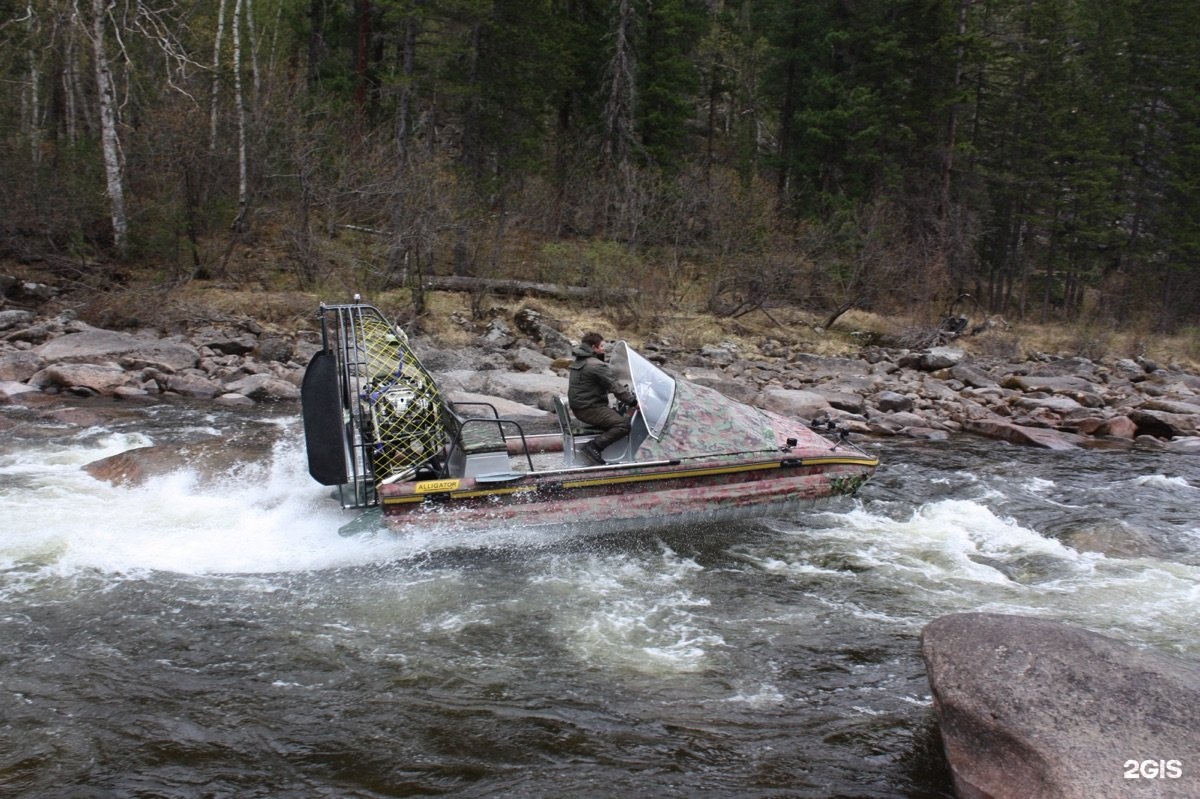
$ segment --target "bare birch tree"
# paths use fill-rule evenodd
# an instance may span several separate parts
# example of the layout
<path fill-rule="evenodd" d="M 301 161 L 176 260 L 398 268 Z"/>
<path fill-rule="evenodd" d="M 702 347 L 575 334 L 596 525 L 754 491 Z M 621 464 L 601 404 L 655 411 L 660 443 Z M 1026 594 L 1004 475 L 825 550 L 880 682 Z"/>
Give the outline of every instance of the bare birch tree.
<path fill-rule="evenodd" d="M 102 150 L 106 181 L 106 192 L 109 202 L 114 247 L 119 255 L 124 257 L 128 252 L 129 225 L 126 207 L 124 168 L 118 129 L 118 109 L 114 82 L 106 44 L 108 10 L 106 0 L 92 0 L 91 8 L 92 16 L 91 37 L 100 116 Z"/>
<path fill-rule="evenodd" d="M 241 24 L 240 23 L 244 0 L 235 0 L 232 28 L 234 87 L 235 97 L 235 111 L 238 135 L 238 213 L 233 226 L 236 232 L 244 231 L 249 207 L 249 195 L 246 134 L 246 116 L 242 80 Z"/>
<path fill-rule="evenodd" d="M 210 145 L 210 152 L 215 152 L 218 138 L 220 80 L 220 63 L 225 24 L 226 0 L 219 0 L 217 28 L 215 32 L 212 65 L 211 118 Z"/>

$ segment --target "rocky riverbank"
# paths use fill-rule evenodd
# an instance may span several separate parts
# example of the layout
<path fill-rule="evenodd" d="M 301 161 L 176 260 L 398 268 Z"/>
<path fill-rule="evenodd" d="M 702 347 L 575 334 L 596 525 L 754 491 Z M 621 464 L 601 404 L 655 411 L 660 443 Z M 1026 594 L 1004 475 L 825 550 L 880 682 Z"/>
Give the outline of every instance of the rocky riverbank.
<path fill-rule="evenodd" d="M 1141 445 L 1200 451 L 1200 376 L 1138 358 L 1098 362 L 1079 357 L 1040 355 L 1020 361 L 980 357 L 952 344 L 923 349 L 865 347 L 857 357 L 819 357 L 767 338 L 750 347 L 730 343 L 690 351 L 671 342 L 654 338 L 637 343 L 638 349 L 670 371 L 760 407 L 812 420 L 830 420 L 858 435 L 942 439 L 962 432 L 1055 450 L 1083 446 Z M 17 294 L 23 306 L 0 309 L 0 402 L 57 409 L 76 397 L 109 397 L 129 402 L 147 402 L 173 396 L 236 404 L 296 401 L 306 362 L 320 345 L 317 331 L 271 332 L 250 318 L 198 325 L 174 336 L 153 330 L 129 332 L 95 328 L 66 313 L 50 314 L 38 311 L 39 289 L 10 279 L 4 283 L 6 295 Z M 524 309 L 509 319 L 497 319 L 469 345 L 447 349 L 431 339 L 413 341 L 428 368 L 438 376 L 451 399 L 474 400 L 482 396 L 504 400 L 502 412 L 527 417 L 548 417 L 553 396 L 565 393 L 570 337 L 535 311 Z"/>

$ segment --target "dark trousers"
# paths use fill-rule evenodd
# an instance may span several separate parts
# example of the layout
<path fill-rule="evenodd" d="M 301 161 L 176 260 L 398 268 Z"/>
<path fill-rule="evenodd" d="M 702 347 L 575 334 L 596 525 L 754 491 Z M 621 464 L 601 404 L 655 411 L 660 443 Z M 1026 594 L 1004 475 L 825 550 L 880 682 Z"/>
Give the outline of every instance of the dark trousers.
<path fill-rule="evenodd" d="M 604 431 L 592 441 L 602 452 L 609 445 L 629 434 L 631 429 L 631 418 L 618 413 L 610 407 L 604 406 L 596 406 L 576 409 L 572 408 L 572 412 L 581 422 Z"/>

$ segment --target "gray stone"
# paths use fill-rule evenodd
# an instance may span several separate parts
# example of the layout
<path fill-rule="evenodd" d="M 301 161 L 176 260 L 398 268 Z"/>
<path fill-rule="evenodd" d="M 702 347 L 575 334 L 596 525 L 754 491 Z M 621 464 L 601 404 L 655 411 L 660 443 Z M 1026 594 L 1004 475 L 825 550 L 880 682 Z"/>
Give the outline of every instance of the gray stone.
<path fill-rule="evenodd" d="M 978 389 L 994 388 L 998 386 L 998 382 L 979 369 L 964 363 L 960 363 L 950 367 L 950 372 L 953 377 L 968 386 Z"/>
<path fill-rule="evenodd" d="M 965 613 L 942 617 L 927 625 L 921 636 L 921 650 L 926 666 L 944 746 L 958 796 L 979 799 L 1113 799 L 1149 795 L 1161 799 L 1194 799 L 1200 795 L 1200 770 L 1194 763 L 1200 748 L 1200 668 L 1195 664 L 1151 650 L 1139 649 L 1105 636 L 1054 621 L 986 613 Z M 1155 777 L 1139 769 L 1144 760 L 1152 762 L 1156 770 L 1173 761 L 1177 771 Z"/>
<path fill-rule="evenodd" d="M 137 358 L 149 362 L 161 363 L 175 370 L 185 369 L 199 362 L 199 353 L 195 347 L 175 341 L 145 338 L 121 332 L 96 329 L 68 334 L 52 339 L 32 351 L 49 363 L 89 363 L 114 362 L 124 358 Z"/>
<path fill-rule="evenodd" d="M 741 402 L 752 403 L 757 393 L 757 389 L 743 381 L 731 380 L 720 370 L 701 367 L 688 367 L 684 373 L 684 378 L 694 383 L 715 389 L 724 395 Z"/>
<path fill-rule="evenodd" d="M 1015 402 L 1016 406 L 1025 410 L 1042 409 L 1061 415 L 1065 415 L 1082 410 L 1083 406 L 1071 398 L 1062 396 L 1055 396 L 1051 397 L 1022 397 Z"/>
<path fill-rule="evenodd" d="M 33 320 L 35 315 L 29 311 L 17 309 L 0 310 L 0 331 L 12 329 L 12 328 L 27 325 Z"/>
<path fill-rule="evenodd" d="M 925 371 L 934 371 L 951 368 L 962 362 L 967 355 L 963 350 L 952 347 L 934 347 L 921 355 L 919 361 L 919 368 Z"/>
<path fill-rule="evenodd" d="M 814 387 L 811 392 L 822 396 L 833 408 L 855 414 L 862 414 L 866 409 L 866 403 L 863 397 L 857 394 L 830 390 L 823 387 Z"/>
<path fill-rule="evenodd" d="M 757 406 L 791 418 L 812 419 L 830 407 L 830 403 L 821 395 L 810 391 L 779 388 L 768 388 L 759 393 L 755 402 Z"/>
<path fill-rule="evenodd" d="M 1174 452 L 1187 453 L 1200 453 L 1200 436 L 1191 436 L 1189 437 L 1184 437 L 1173 440 L 1167 445 L 1167 450 Z"/>
<path fill-rule="evenodd" d="M 1191 436 L 1200 434 L 1198 426 L 1200 416 L 1169 413 L 1164 411 L 1149 410 L 1144 408 L 1134 408 L 1129 411 L 1128 416 L 1136 425 L 1139 435 L 1149 435 L 1161 438 L 1173 438 L 1183 436 Z"/>
<path fill-rule="evenodd" d="M 1095 387 L 1091 382 L 1083 378 L 1067 376 L 1031 376 L 1013 375 L 1004 379 L 1001 384 L 1003 387 L 1022 391 L 1027 393 L 1034 392 L 1059 393 L 1073 391 L 1085 392 L 1094 391 Z"/>
<path fill-rule="evenodd" d="M 300 393 L 298 388 L 292 383 L 278 378 L 270 374 L 253 374 L 229 383 L 224 386 L 226 392 L 236 393 L 257 401 L 274 401 L 299 399 Z"/>
<path fill-rule="evenodd" d="M 526 372 L 541 372 L 549 369 L 553 361 L 550 357 L 527 347 L 518 347 L 510 354 L 510 362 L 517 371 Z"/>
<path fill-rule="evenodd" d="M 450 402 L 461 405 L 460 411 L 464 417 L 491 416 L 490 408 L 494 408 L 497 414 L 502 418 L 541 418 L 550 416 L 548 412 L 535 407 L 496 396 L 455 390 L 446 392 L 446 397 Z M 516 430 L 507 430 L 504 435 L 514 435 Z"/>
<path fill-rule="evenodd" d="M 1200 415 L 1200 405 L 1194 404 L 1190 402 L 1161 398 L 1152 398 L 1143 403 L 1141 407 L 1147 410 L 1158 411 L 1162 411 L 1167 413 L 1185 415 Z"/>
<path fill-rule="evenodd" d="M 29 393 L 40 393 L 38 389 L 21 382 L 9 381 L 0 380 L 0 403 L 7 403 L 11 402 L 16 398 Z"/>
<path fill-rule="evenodd" d="M 966 419 L 962 421 L 963 430 L 988 437 L 1007 441 L 1015 444 L 1030 445 L 1053 450 L 1065 450 L 1078 448 L 1083 442 L 1083 438 L 1074 434 L 1041 428 L 1028 427 L 995 418 L 975 420 Z"/>
<path fill-rule="evenodd" d="M 214 401 L 229 406 L 251 406 L 255 405 L 254 400 L 242 394 L 231 392 L 216 397 Z"/>
<path fill-rule="evenodd" d="M 481 338 L 486 344 L 500 348 L 506 348 L 512 346 L 515 341 L 512 331 L 508 324 L 500 319 L 493 319 L 489 324 L 487 330 Z"/>
<path fill-rule="evenodd" d="M 1030 370 L 1029 375 L 1036 377 L 1057 377 L 1061 376 L 1093 378 L 1096 371 L 1096 364 L 1089 359 L 1081 357 L 1068 357 L 1054 360 L 1040 364 Z"/>
<path fill-rule="evenodd" d="M 553 397 L 566 394 L 568 379 L 552 374 L 540 373 L 524 373 L 490 372 L 481 393 L 503 397 L 525 405 L 530 405 L 548 411 L 553 410 Z"/>
<path fill-rule="evenodd" d="M 240 355 L 247 354 L 255 350 L 258 345 L 258 337 L 252 333 L 244 330 L 209 326 L 191 332 L 191 338 L 197 345 L 223 354 Z"/>
<path fill-rule="evenodd" d="M 205 399 L 211 399 L 219 395 L 227 393 L 222 385 L 206 377 L 188 373 L 165 375 L 165 380 L 162 386 L 163 390 L 194 398 Z"/>
<path fill-rule="evenodd" d="M 288 362 L 293 357 L 293 347 L 288 340 L 280 336 L 261 336 L 253 353 L 261 360 L 282 363 Z"/>
<path fill-rule="evenodd" d="M 0 355 L 0 381 L 26 381 L 45 366 L 45 360 L 31 351 L 16 351 Z"/>
<path fill-rule="evenodd" d="M 107 395 L 111 395 L 118 387 L 131 384 L 134 379 L 124 370 L 115 366 L 80 363 L 61 363 L 49 365 L 28 379 L 30 385 L 43 390 L 52 387 L 77 393 Z"/>

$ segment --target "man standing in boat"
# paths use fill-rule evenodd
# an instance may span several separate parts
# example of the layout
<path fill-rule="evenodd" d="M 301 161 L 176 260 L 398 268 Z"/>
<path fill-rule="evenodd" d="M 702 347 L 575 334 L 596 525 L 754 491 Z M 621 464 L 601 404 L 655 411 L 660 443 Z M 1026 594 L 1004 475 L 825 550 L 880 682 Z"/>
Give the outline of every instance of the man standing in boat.
<path fill-rule="evenodd" d="M 602 452 L 609 445 L 629 434 L 631 429 L 630 417 L 613 410 L 607 402 L 610 393 L 627 406 L 637 407 L 636 397 L 627 387 L 618 381 L 605 360 L 604 339 L 598 332 L 589 332 L 583 336 L 581 344 L 572 351 L 575 359 L 569 369 L 568 402 L 572 412 L 581 422 L 604 431 L 580 449 L 595 463 L 603 463 Z"/>

